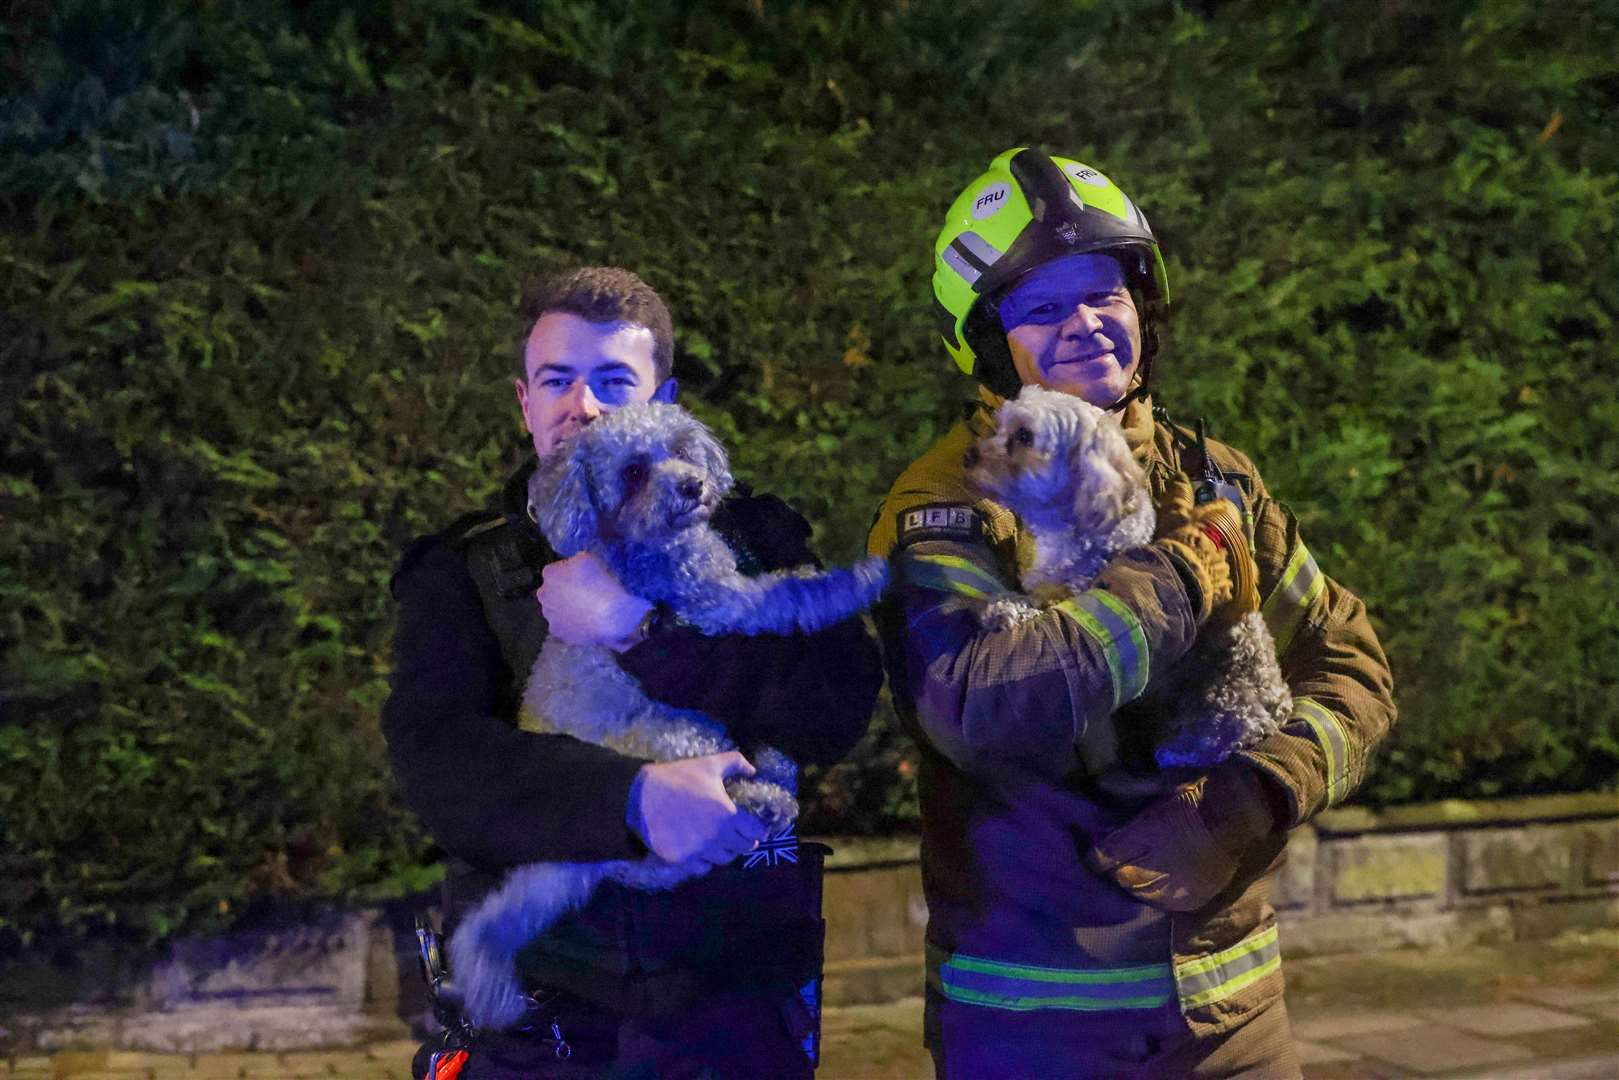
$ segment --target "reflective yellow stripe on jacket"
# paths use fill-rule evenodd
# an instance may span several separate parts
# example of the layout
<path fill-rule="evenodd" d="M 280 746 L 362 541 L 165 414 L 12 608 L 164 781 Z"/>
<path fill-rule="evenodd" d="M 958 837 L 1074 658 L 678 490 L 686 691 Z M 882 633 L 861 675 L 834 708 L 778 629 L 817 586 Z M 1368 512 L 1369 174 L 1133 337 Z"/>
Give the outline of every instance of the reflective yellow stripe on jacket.
<path fill-rule="evenodd" d="M 1182 1011 L 1217 1002 L 1236 993 L 1279 969 L 1281 958 L 1277 925 L 1273 923 L 1227 949 L 1175 965 L 1174 975 Z"/>
<path fill-rule="evenodd" d="M 1330 710 L 1312 698 L 1302 697 L 1295 699 L 1292 722 L 1303 722 L 1316 742 L 1321 746 L 1326 762 L 1326 790 L 1328 807 L 1337 806 L 1350 792 L 1350 771 L 1348 739 L 1339 720 Z"/>
<path fill-rule="evenodd" d="M 920 554 L 907 550 L 898 557 L 899 572 L 906 584 L 915 587 L 962 596 L 973 599 L 985 599 L 1007 591 L 1006 587 L 990 573 L 966 558 L 940 554 Z"/>
<path fill-rule="evenodd" d="M 1275 641 L 1278 655 L 1284 654 L 1313 603 L 1325 587 L 1325 578 L 1304 543 L 1298 542 L 1295 547 L 1278 583 L 1262 604 L 1261 613 Z"/>
<path fill-rule="evenodd" d="M 1092 639 L 1104 655 L 1111 677 L 1114 708 L 1133 700 L 1145 690 L 1150 670 L 1148 645 L 1138 617 L 1129 607 L 1105 590 L 1095 588 L 1057 604 L 1057 610 L 1074 621 L 1085 634 Z"/>

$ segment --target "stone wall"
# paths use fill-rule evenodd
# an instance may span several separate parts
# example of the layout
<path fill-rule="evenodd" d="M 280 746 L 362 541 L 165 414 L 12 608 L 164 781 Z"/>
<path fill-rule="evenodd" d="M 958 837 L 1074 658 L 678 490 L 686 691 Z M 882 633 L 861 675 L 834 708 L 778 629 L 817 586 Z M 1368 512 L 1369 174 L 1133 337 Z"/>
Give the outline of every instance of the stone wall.
<path fill-rule="evenodd" d="M 72 955 L 26 956 L 0 967 L 0 1059 L 8 1053 L 108 1047 L 171 1053 L 194 1053 L 236 1049 L 293 1050 L 350 1045 L 407 1034 L 407 1024 L 399 1018 L 400 978 L 393 931 L 379 911 L 330 913 L 276 929 L 246 929 L 222 936 L 177 941 L 157 956 L 136 955 L 106 947 L 91 948 Z"/>
<path fill-rule="evenodd" d="M 231 1049 L 315 1049 L 404 1036 L 427 1019 L 410 922 L 427 899 L 379 910 L 333 914 L 291 926 L 175 943 L 159 957 L 90 951 L 78 956 L 25 957 L 0 966 L 0 1053 L 85 1047 L 197 1053 Z M 1378 813 L 1352 808 L 1327 813 L 1293 836 L 1277 899 L 1285 955 L 1535 938 L 1579 927 L 1619 926 L 1619 796 L 1606 794 L 1404 807 Z M 827 924 L 825 1000 L 832 1006 L 887 1001 L 922 992 L 925 912 L 915 840 L 831 840 L 824 901 Z"/>
<path fill-rule="evenodd" d="M 1377 812 L 1352 807 L 1328 812 L 1292 835 L 1276 898 L 1285 956 L 1415 946 L 1455 945 L 1550 936 L 1575 927 L 1619 926 L 1619 795 L 1604 794 L 1418 805 Z M 921 992 L 925 915 L 915 841 L 834 840 L 826 887 L 827 922 L 826 998 L 840 1004 L 875 1002 Z"/>

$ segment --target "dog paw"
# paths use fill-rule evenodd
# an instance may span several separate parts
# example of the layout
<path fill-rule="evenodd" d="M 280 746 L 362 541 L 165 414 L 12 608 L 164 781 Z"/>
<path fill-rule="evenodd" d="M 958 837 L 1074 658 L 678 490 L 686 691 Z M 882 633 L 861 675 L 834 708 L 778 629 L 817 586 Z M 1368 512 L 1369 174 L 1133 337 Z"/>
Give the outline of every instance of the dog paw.
<path fill-rule="evenodd" d="M 995 599 L 986 605 L 980 615 L 980 624 L 986 629 L 994 631 L 1006 630 L 1035 617 L 1040 613 L 1039 609 L 1022 596 Z"/>

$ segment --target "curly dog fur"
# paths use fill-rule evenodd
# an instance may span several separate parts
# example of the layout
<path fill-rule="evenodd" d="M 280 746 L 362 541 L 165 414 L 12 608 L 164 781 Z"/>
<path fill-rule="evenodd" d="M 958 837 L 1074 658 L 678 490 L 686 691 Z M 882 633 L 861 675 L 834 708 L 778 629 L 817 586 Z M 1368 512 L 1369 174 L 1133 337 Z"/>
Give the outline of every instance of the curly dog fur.
<path fill-rule="evenodd" d="M 1132 455 L 1116 418 L 1078 398 L 1028 385 L 995 412 L 996 430 L 980 438 L 969 453 L 968 479 L 987 496 L 1016 513 L 1034 540 L 1034 562 L 1021 574 L 1024 594 L 993 601 L 985 615 L 990 625 L 1004 628 L 1038 611 L 1040 602 L 1086 590 L 1113 554 L 1151 541 L 1156 520 L 1144 472 Z M 1291 712 L 1291 697 L 1279 670 L 1274 643 L 1262 617 L 1256 612 L 1210 623 L 1168 680 L 1169 719 L 1163 731 L 1154 732 L 1154 757 L 1160 768 L 1193 768 L 1202 771 L 1277 729 Z M 1118 736 L 1111 720 L 1082 736 L 1079 753 L 1088 771 L 1100 779 L 1118 764 Z M 1129 783 L 1114 773 L 1115 786 L 1130 791 Z"/>
<path fill-rule="evenodd" d="M 703 424 L 675 405 L 627 405 L 600 418 L 543 460 L 529 484 L 529 511 L 559 556 L 588 551 L 602 558 L 627 591 L 664 606 L 708 635 L 812 632 L 848 617 L 875 602 L 887 581 L 886 562 L 869 558 L 848 569 L 782 571 L 751 578 L 739 573 L 734 554 L 707 522 L 733 483 L 725 451 Z M 528 1007 L 513 966 L 517 951 L 567 913 L 584 904 L 601 881 L 609 879 L 640 889 L 666 889 L 707 870 L 701 861 L 671 864 L 650 855 L 640 860 L 587 863 L 536 863 L 517 868 L 463 920 L 450 941 L 451 967 L 464 1012 L 476 1028 L 503 1029 L 522 1020 Z M 738 749 L 722 725 L 699 712 L 671 708 L 648 698 L 605 647 L 572 645 L 552 637 L 543 644 L 525 687 L 519 724 L 526 730 L 563 733 L 628 754 L 663 761 Z M 780 751 L 766 746 L 751 753 L 756 776 L 726 782 L 731 798 L 778 834 L 797 819 L 797 766 Z"/>

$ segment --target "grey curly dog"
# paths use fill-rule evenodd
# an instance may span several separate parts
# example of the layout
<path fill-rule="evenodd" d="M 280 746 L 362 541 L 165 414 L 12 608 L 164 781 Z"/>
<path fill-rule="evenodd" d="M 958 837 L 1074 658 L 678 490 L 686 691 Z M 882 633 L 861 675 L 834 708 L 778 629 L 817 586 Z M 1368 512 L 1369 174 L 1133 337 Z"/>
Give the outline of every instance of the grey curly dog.
<path fill-rule="evenodd" d="M 733 553 L 707 522 L 733 482 L 726 453 L 708 429 L 677 405 L 627 405 L 603 416 L 542 460 L 529 485 L 529 512 L 560 557 L 589 551 L 601 558 L 628 592 L 662 605 L 707 635 L 810 633 L 855 614 L 879 598 L 887 579 L 886 562 L 868 558 L 847 569 L 782 571 L 751 578 L 739 573 Z M 696 859 L 674 865 L 650 855 L 638 861 L 530 864 L 514 869 L 503 884 L 466 915 L 450 941 L 451 972 L 467 1018 L 478 1028 L 499 1030 L 523 1020 L 527 1006 L 513 965 L 517 951 L 563 915 L 585 903 L 597 885 L 609 878 L 640 889 L 666 889 L 708 869 Z M 723 726 L 699 712 L 671 708 L 647 698 L 605 647 L 572 645 L 550 636 L 534 662 L 523 696 L 520 724 L 525 730 L 563 733 L 631 755 L 658 760 L 682 759 L 737 749 Z M 797 819 L 797 766 L 778 750 L 766 747 L 752 755 L 756 776 L 726 781 L 727 791 L 738 806 L 756 815 L 775 833 Z"/>

